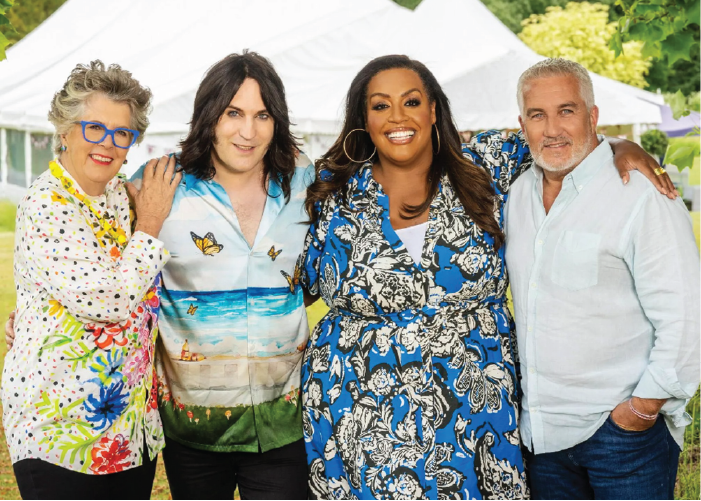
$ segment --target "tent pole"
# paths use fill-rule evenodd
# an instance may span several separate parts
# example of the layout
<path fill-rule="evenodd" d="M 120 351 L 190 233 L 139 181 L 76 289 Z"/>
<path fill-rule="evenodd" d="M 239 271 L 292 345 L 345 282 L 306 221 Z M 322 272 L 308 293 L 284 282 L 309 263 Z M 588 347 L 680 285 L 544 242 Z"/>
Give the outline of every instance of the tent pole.
<path fill-rule="evenodd" d="M 25 157 L 25 187 L 29 187 L 31 183 L 32 166 L 31 145 L 31 133 L 27 130 L 25 133 L 24 149 Z"/>
<path fill-rule="evenodd" d="M 8 177 L 8 168 L 7 161 L 8 153 L 7 148 L 6 129 L 0 127 L 0 186 L 4 191 L 7 187 Z"/>
<path fill-rule="evenodd" d="M 641 138 L 642 128 L 640 123 L 636 123 L 632 125 L 633 142 L 640 144 L 641 142 Z"/>

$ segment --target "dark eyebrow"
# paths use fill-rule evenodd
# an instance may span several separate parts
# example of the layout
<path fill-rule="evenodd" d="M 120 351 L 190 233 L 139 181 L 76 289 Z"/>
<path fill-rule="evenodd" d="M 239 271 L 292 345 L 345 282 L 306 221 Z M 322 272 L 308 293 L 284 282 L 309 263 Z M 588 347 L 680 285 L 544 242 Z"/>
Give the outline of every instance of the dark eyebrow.
<path fill-rule="evenodd" d="M 232 110 L 240 112 L 241 112 L 245 111 L 237 107 L 230 105 L 229 104 L 225 110 L 225 112 L 231 109 Z M 266 109 L 262 109 L 255 113 L 256 115 L 264 113 L 269 115 L 269 111 Z"/>
<path fill-rule="evenodd" d="M 389 99 L 390 97 L 389 95 L 384 93 L 376 92 L 367 97 L 369 99 L 376 96 L 377 96 Z M 409 90 L 408 90 L 401 94 L 401 97 L 404 97 L 408 95 L 413 92 L 418 92 L 422 94 L 420 89 L 418 88 L 413 88 Z"/>

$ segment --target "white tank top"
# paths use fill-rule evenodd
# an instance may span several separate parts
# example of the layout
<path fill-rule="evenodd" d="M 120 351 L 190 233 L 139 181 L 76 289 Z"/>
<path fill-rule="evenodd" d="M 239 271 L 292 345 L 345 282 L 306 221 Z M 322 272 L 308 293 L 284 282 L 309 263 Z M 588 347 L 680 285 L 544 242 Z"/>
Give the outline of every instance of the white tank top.
<path fill-rule="evenodd" d="M 428 224 L 427 222 L 401 229 L 395 231 L 402 241 L 407 249 L 410 255 L 417 265 L 420 263 L 423 245 Z"/>

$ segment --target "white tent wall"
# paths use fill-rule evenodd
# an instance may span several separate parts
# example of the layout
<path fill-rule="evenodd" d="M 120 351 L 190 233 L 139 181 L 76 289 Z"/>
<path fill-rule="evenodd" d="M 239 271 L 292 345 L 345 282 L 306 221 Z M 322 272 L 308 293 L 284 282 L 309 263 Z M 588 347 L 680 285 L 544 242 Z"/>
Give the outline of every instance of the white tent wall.
<path fill-rule="evenodd" d="M 269 57 L 284 81 L 294 128 L 310 157 L 318 157 L 331 145 L 340 129 L 343 102 L 352 78 L 371 58 L 397 52 L 422 61 L 433 71 L 449 96 L 456 121 L 461 130 L 518 127 L 515 88 L 519 73 L 542 57 L 532 52 L 478 0 L 424 0 L 414 12 L 386 0 L 199 0 L 195 3 L 184 0 L 122 0 L 118 1 L 68 0 L 57 12 L 8 52 L 8 59 L 0 63 L 0 128 L 49 133 L 53 129 L 45 118 L 53 93 L 59 89 L 76 63 L 97 59 L 120 64 L 154 91 L 151 125 L 143 143 L 130 151 L 128 173 L 153 156 L 173 151 L 188 129 L 195 92 L 208 67 L 227 54 L 249 48 Z M 602 125 L 660 123 L 656 95 L 593 74 Z"/>

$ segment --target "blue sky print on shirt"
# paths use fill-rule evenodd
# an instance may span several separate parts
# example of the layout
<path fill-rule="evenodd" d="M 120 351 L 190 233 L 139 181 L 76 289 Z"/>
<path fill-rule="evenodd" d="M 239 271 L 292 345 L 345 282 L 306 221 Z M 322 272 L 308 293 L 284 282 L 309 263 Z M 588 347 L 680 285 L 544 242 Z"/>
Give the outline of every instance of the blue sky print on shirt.
<path fill-rule="evenodd" d="M 239 353 L 260 357 L 269 357 L 284 353 L 295 351 L 297 347 L 294 338 L 284 341 L 275 334 L 284 328 L 282 324 L 289 321 L 289 311 L 297 308 L 304 303 L 300 288 L 292 295 L 288 287 L 284 288 L 252 288 L 247 290 L 221 291 L 202 291 L 198 292 L 169 290 L 164 293 L 162 299 L 162 308 L 172 318 L 177 318 L 178 322 L 171 321 L 171 329 L 182 336 L 188 335 L 189 352 L 201 353 L 208 358 L 227 359 L 237 358 Z M 241 351 L 232 349 L 232 345 L 249 345 L 248 349 Z M 255 322 L 259 329 L 253 330 L 248 329 L 249 322 Z M 171 353 L 171 358 L 180 359 L 180 353 Z"/>

